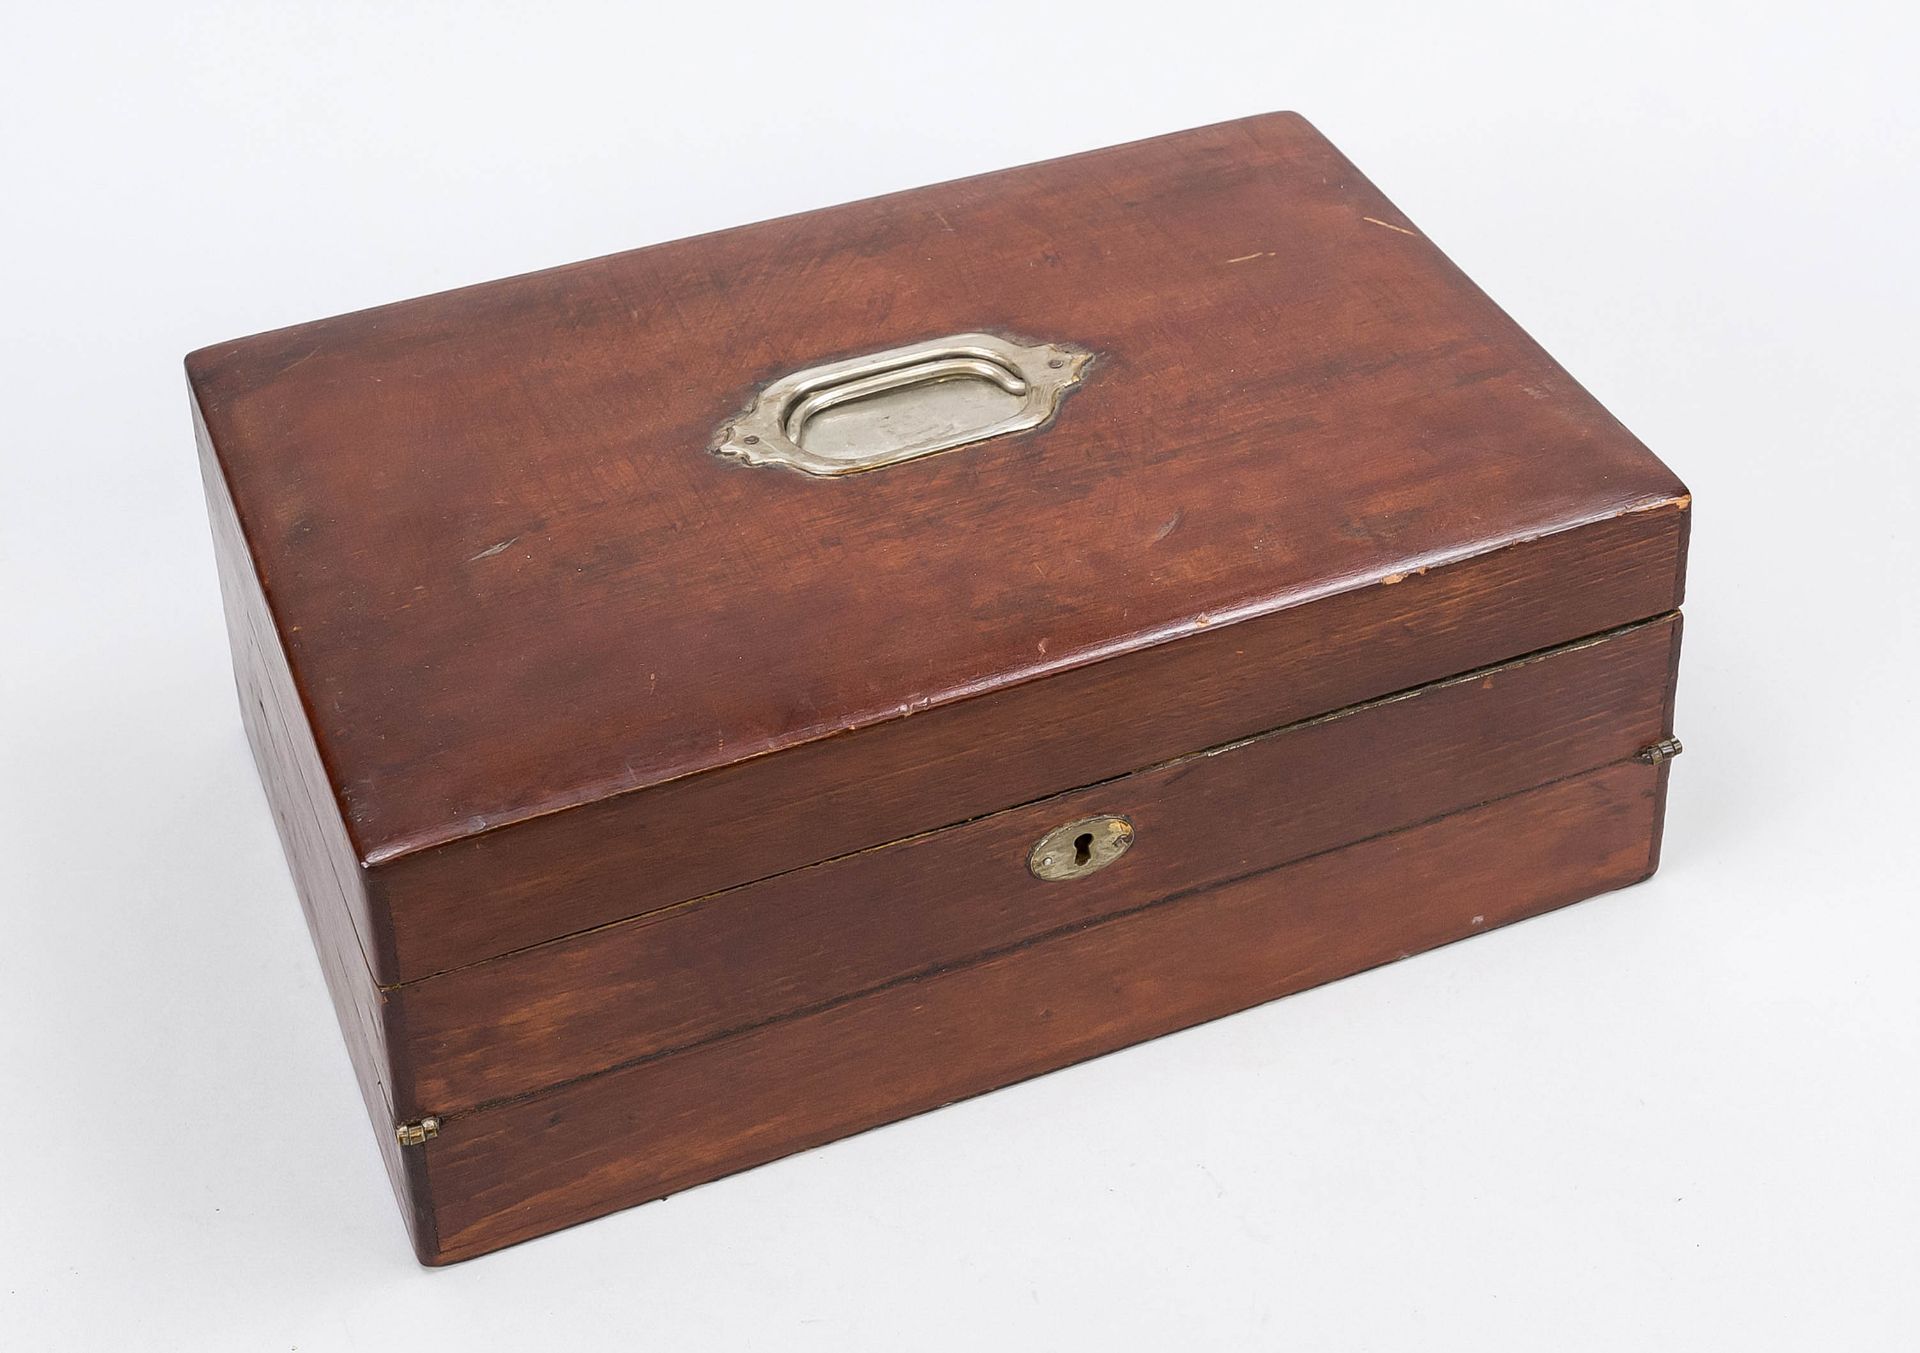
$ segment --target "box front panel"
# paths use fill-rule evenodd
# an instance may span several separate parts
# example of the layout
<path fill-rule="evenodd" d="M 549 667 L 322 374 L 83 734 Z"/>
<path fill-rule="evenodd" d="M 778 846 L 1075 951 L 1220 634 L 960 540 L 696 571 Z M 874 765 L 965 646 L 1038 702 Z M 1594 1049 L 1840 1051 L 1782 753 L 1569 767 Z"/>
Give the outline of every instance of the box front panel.
<path fill-rule="evenodd" d="M 442 1135 L 419 1148 L 436 1234 L 428 1258 L 460 1258 L 960 1097 L 1642 878 L 1656 865 L 1665 770 L 1641 755 L 1669 735 L 1681 618 L 1672 614 L 951 828 L 703 899 L 679 908 L 391 991 L 416 1096 L 438 1116 Z M 1101 867 L 1080 869 L 1070 834 L 1050 848 L 1051 827 L 1124 823 L 1124 849 Z M 900 1019 L 933 1041 L 913 1053 L 886 1032 Z M 1104 846 L 1082 833 L 1081 859 Z M 770 1071 L 793 1060 L 806 1074 Z"/>
<path fill-rule="evenodd" d="M 1408 955 L 1639 880 L 1651 870 L 1661 784 L 1668 768 L 1630 760 L 1275 869 L 1264 870 L 949 970 L 450 1121 L 424 1150 L 441 1263 L 466 1258 Z"/>

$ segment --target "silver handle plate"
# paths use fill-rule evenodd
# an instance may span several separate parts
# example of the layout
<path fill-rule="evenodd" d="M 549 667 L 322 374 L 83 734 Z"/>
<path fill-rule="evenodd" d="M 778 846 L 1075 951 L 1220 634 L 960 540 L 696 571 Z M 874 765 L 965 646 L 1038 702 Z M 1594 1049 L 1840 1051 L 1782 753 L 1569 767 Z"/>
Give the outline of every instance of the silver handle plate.
<path fill-rule="evenodd" d="M 989 333 L 964 333 L 805 369 L 768 384 L 748 408 L 717 432 L 710 450 L 755 465 L 785 465 L 817 476 L 838 476 L 898 463 L 1036 427 L 1049 419 L 1092 360 L 1092 353 L 1064 344 L 1023 345 Z"/>

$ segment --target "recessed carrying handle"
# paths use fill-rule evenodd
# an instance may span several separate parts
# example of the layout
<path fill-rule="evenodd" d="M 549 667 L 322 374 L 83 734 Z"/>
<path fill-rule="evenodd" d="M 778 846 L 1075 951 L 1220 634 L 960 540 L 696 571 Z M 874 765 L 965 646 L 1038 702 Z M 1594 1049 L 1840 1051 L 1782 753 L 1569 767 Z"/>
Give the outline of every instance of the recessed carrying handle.
<path fill-rule="evenodd" d="M 754 464 L 783 464 L 815 475 L 836 476 L 893 464 L 1038 426 L 1047 420 L 1092 359 L 1090 353 L 1062 344 L 1021 345 L 992 334 L 970 332 L 802 370 L 766 386 L 749 408 L 717 433 L 711 450 Z"/>

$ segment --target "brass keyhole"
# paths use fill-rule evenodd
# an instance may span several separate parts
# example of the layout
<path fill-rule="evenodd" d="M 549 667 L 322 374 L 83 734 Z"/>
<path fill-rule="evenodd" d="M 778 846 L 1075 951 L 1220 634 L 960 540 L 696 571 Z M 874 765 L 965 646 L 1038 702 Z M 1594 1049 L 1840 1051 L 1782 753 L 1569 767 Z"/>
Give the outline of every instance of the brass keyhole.
<path fill-rule="evenodd" d="M 1113 814 L 1066 823 L 1048 832 L 1031 849 L 1028 859 L 1029 870 L 1038 878 L 1048 881 L 1059 881 L 1083 877 L 1114 862 L 1132 846 L 1135 828 L 1128 819 Z"/>

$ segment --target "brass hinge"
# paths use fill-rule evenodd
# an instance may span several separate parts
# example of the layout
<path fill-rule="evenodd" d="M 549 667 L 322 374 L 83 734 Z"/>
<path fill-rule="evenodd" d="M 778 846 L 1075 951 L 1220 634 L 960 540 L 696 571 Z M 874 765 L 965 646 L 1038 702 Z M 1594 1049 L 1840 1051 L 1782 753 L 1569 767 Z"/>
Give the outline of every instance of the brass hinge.
<path fill-rule="evenodd" d="M 1638 751 L 1637 759 L 1648 764 L 1657 765 L 1681 754 L 1683 747 L 1680 741 L 1673 737 L 1667 737 Z"/>
<path fill-rule="evenodd" d="M 401 1123 L 396 1126 L 397 1140 L 402 1147 L 418 1146 L 438 1135 L 440 1124 L 439 1117 L 429 1115 L 415 1122 Z"/>

